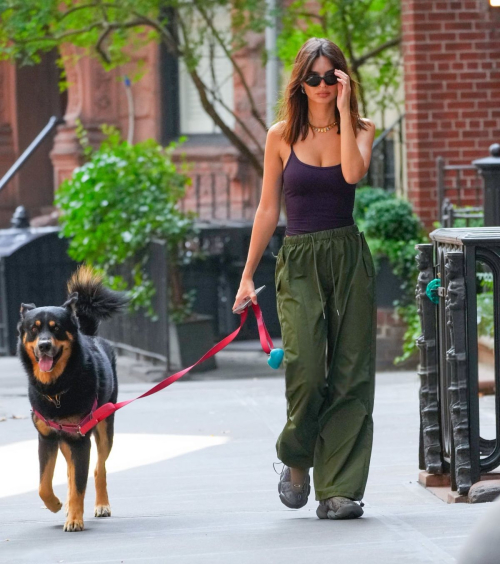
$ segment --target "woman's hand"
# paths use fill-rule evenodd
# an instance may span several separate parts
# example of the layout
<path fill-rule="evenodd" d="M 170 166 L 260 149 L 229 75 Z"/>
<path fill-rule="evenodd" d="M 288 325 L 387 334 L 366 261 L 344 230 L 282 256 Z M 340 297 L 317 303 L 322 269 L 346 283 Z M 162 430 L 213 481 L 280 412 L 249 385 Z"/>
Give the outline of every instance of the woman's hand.
<path fill-rule="evenodd" d="M 350 113 L 350 100 L 351 94 L 350 77 L 344 72 L 339 69 L 335 69 L 335 74 L 338 80 L 337 85 L 338 85 L 337 96 L 337 107 L 340 114 L 346 113 Z"/>
<path fill-rule="evenodd" d="M 252 298 L 252 303 L 257 304 L 257 297 L 255 293 L 255 288 L 253 280 L 250 278 L 242 278 L 240 284 L 232 309 L 233 310 L 242 302 L 249 298 Z"/>

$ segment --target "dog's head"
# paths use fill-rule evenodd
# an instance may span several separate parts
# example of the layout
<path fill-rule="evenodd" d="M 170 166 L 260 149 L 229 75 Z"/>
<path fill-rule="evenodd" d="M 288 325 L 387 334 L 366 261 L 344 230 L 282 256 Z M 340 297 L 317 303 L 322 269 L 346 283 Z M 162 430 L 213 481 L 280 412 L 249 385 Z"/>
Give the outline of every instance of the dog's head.
<path fill-rule="evenodd" d="M 33 375 L 42 382 L 47 383 L 54 380 L 63 372 L 72 350 L 73 344 L 78 333 L 78 321 L 76 316 L 75 305 L 79 295 L 74 292 L 61 307 L 37 307 L 33 304 L 21 304 L 20 317 L 18 327 L 20 346 L 28 356 L 33 367 Z"/>

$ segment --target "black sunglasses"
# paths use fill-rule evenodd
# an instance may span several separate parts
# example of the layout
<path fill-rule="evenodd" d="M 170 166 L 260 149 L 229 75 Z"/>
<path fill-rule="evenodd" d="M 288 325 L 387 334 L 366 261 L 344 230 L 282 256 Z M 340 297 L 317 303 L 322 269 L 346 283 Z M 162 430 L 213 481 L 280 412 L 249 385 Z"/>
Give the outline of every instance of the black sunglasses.
<path fill-rule="evenodd" d="M 305 79 L 305 83 L 312 87 L 316 87 L 320 85 L 322 80 L 324 79 L 326 85 L 333 85 L 337 83 L 337 77 L 333 71 L 329 71 L 323 76 L 315 75 L 311 75 Z"/>

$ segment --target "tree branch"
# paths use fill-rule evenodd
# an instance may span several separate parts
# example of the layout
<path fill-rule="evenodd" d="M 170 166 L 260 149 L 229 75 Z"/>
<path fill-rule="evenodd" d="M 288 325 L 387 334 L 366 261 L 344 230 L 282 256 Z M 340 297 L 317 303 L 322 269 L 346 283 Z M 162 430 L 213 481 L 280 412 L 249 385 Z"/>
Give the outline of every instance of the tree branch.
<path fill-rule="evenodd" d="M 102 48 L 102 44 L 106 38 L 111 32 L 112 30 L 110 26 L 107 26 L 104 31 L 99 38 L 96 45 L 96 49 L 106 63 L 110 64 L 112 62 L 111 61 L 108 55 Z"/>
<path fill-rule="evenodd" d="M 217 90 L 206 87 L 207 90 L 215 100 L 231 114 L 239 124 L 249 137 L 255 144 L 255 146 L 258 150 L 261 157 L 264 157 L 264 152 L 257 138 L 253 134 L 241 118 L 225 103 L 220 95 L 219 96 L 220 89 Z M 215 84 L 216 84 L 216 78 L 215 71 L 213 63 L 213 57 L 210 58 L 211 73 Z"/>
<path fill-rule="evenodd" d="M 367 62 L 371 58 L 377 56 L 381 52 L 389 48 L 400 44 L 402 39 L 400 35 L 378 46 L 372 50 L 355 60 L 354 64 L 358 67 Z"/>
<path fill-rule="evenodd" d="M 240 79 L 244 88 L 246 94 L 250 102 L 251 110 L 252 115 L 262 127 L 267 132 L 267 127 L 259 113 L 247 82 L 240 67 L 232 56 L 220 35 L 218 31 L 213 24 L 213 20 L 209 18 L 204 8 L 197 2 L 197 8 L 210 28 L 214 36 L 223 50 L 225 54 L 232 64 Z"/>
<path fill-rule="evenodd" d="M 261 176 L 263 175 L 263 165 L 256 156 L 236 133 L 231 129 L 227 125 L 221 118 L 208 98 L 206 91 L 208 89 L 195 69 L 189 72 L 189 73 L 198 92 L 202 106 L 206 112 L 213 120 L 215 124 L 219 126 L 222 131 L 235 147 L 248 159 L 250 163 Z M 191 51 L 188 41 L 188 35 L 186 31 L 184 23 L 179 16 L 179 23 L 181 27 L 184 38 L 185 48 L 187 52 Z"/>

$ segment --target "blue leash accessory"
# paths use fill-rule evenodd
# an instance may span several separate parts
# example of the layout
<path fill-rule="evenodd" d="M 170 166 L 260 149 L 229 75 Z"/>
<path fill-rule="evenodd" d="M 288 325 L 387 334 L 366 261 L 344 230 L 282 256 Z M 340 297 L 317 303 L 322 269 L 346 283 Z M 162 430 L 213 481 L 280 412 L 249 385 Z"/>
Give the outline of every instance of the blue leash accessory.
<path fill-rule="evenodd" d="M 438 289 L 441 285 L 441 280 L 438 278 L 431 280 L 428 284 L 426 288 L 426 294 L 429 299 L 435 304 L 439 303 Z"/>
<path fill-rule="evenodd" d="M 270 352 L 269 356 L 268 361 L 267 360 L 269 366 L 274 369 L 278 369 L 280 367 L 284 357 L 284 353 L 283 349 L 279 348 L 273 348 Z"/>

